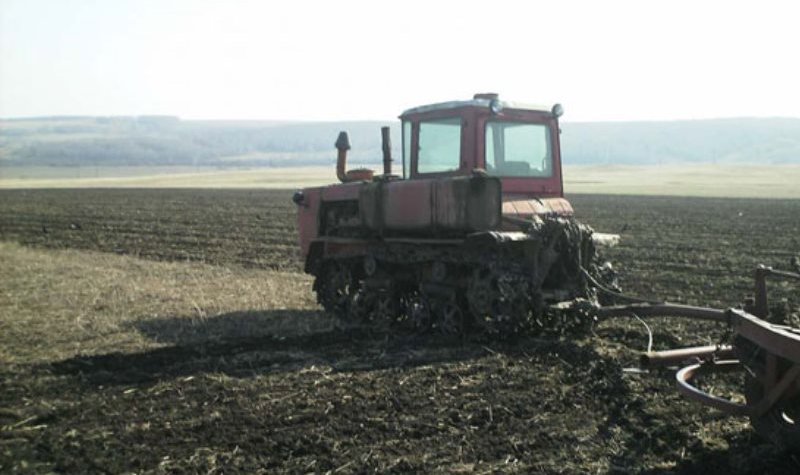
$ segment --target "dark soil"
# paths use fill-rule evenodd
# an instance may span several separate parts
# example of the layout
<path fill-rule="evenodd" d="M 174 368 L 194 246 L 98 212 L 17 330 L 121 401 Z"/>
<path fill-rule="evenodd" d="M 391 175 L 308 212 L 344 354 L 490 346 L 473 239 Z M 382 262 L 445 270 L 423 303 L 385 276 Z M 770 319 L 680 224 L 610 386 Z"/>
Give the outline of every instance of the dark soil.
<path fill-rule="evenodd" d="M 199 261 L 213 264 L 301 271 L 295 221 L 295 206 L 291 199 L 291 192 L 267 190 L 250 191 L 202 190 L 165 190 L 159 189 L 137 190 L 109 189 L 105 190 L 38 190 L 0 191 L 0 240 L 16 241 L 26 245 L 58 249 L 65 248 L 96 250 L 136 256 L 147 259 L 175 261 Z"/>
<path fill-rule="evenodd" d="M 600 323 L 585 334 L 525 336 L 513 341 L 402 335 L 355 328 L 294 337 L 277 334 L 267 338 L 222 338 L 212 341 L 171 341 L 168 346 L 139 353 L 82 355 L 38 365 L 0 365 L 0 472 L 291 473 L 519 472 L 524 473 L 800 473 L 800 459 L 761 440 L 745 421 L 681 399 L 674 388 L 674 370 L 634 371 L 639 350 L 646 346 L 647 333 L 637 321 Z M 85 191 L 0 191 L 0 239 L 41 247 L 90 249 L 131 254 L 150 259 L 201 260 L 222 266 L 249 266 L 296 270 L 294 218 L 289 191 L 89 190 Z M 759 263 L 783 267 L 800 251 L 800 201 L 578 196 L 570 198 L 581 219 L 601 231 L 622 233 L 622 245 L 607 254 L 620 271 L 623 288 L 633 293 L 694 304 L 733 305 L 751 291 L 750 270 Z M 722 334 L 705 324 L 655 320 L 651 323 L 657 349 L 713 342 Z M 272 316 L 260 309 L 246 309 L 210 319 L 258 318 Z M 172 322 L 149 322 L 143 333 Z M 282 310 L 283 319 L 299 316 Z"/>

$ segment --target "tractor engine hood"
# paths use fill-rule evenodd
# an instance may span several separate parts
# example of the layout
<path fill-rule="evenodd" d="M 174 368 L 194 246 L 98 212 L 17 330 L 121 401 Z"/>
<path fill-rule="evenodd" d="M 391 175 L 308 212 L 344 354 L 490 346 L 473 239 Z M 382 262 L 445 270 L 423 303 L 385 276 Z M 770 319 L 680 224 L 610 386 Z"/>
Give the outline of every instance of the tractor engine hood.
<path fill-rule="evenodd" d="M 503 194 L 502 212 L 504 217 L 508 217 L 522 219 L 530 219 L 536 216 L 559 216 L 563 217 L 572 216 L 574 213 L 572 206 L 566 199 L 558 197 L 554 198 L 534 198 L 522 195 Z"/>

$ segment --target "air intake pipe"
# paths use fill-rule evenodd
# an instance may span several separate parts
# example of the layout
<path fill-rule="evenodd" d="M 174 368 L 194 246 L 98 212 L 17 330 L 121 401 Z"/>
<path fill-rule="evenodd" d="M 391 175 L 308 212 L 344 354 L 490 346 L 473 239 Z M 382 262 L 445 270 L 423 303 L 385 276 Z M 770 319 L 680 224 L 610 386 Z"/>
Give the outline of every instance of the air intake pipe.
<path fill-rule="evenodd" d="M 339 180 L 344 183 L 359 181 L 372 181 L 374 176 L 374 171 L 366 168 L 360 168 L 346 171 L 347 152 L 351 149 L 347 132 L 341 131 L 335 144 L 337 151 L 337 160 L 336 173 Z M 386 151 L 383 156 L 386 157 Z"/>

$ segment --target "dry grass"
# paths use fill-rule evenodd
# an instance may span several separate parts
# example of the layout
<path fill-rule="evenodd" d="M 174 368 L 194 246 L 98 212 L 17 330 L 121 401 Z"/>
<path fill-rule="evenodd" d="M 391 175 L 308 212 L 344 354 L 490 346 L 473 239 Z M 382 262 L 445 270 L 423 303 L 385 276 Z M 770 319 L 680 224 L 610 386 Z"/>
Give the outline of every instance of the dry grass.
<path fill-rule="evenodd" d="M 314 330 L 330 323 L 317 313 L 309 278 L 301 274 L 219 267 L 193 263 L 156 263 L 125 256 L 92 252 L 35 250 L 8 243 L 0 243 L 0 333 L 0 361 L 17 364 L 41 362 L 67 358 L 79 354 L 107 353 L 113 351 L 136 351 L 169 343 L 263 335 L 278 330 L 282 335 Z M 282 318 L 281 312 L 291 308 L 291 318 Z M 297 318 L 304 310 L 307 318 Z M 232 315 L 227 320 L 219 316 Z"/>
<path fill-rule="evenodd" d="M 304 187 L 325 185 L 336 181 L 335 166 L 324 167 L 257 168 L 244 170 L 240 169 L 227 170 L 213 168 L 191 173 L 160 173 L 158 167 L 146 167 L 149 174 L 137 176 L 118 176 L 79 178 L 3 178 L 0 173 L 0 189 L 41 188 L 251 188 L 291 189 Z M 86 173 L 91 173 L 90 167 Z"/>

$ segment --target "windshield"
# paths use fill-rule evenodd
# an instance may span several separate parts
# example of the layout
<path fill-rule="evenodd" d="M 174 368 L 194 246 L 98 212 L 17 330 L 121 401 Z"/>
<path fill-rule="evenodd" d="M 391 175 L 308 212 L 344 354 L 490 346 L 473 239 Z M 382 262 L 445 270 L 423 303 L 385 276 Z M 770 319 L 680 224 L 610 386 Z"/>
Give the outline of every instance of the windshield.
<path fill-rule="evenodd" d="M 502 121 L 488 121 L 486 125 L 485 148 L 486 170 L 489 175 L 505 177 L 551 177 L 553 173 L 551 140 L 548 126 L 544 124 L 537 124 Z"/>

